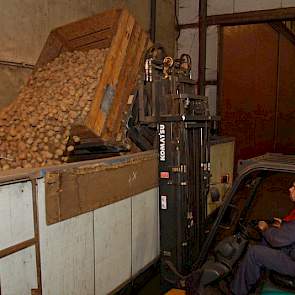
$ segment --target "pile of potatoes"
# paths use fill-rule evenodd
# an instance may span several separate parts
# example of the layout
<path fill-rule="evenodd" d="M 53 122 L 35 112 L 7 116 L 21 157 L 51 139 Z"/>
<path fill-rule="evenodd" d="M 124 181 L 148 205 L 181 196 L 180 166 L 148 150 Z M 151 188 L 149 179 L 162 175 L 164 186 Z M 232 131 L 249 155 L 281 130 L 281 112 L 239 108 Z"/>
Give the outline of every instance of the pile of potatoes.
<path fill-rule="evenodd" d="M 72 126 L 81 124 L 85 119 L 89 111 L 102 71 L 107 49 L 94 49 L 89 51 L 83 51 L 65 52 L 50 63 L 34 72 L 26 85 L 21 90 L 17 98 L 8 106 L 0 111 L 0 170 L 5 170 L 19 168 L 29 168 L 60 164 L 68 160 L 67 154 L 75 148 L 68 144 Z M 74 135 L 73 140 L 79 143 L 79 137 Z"/>

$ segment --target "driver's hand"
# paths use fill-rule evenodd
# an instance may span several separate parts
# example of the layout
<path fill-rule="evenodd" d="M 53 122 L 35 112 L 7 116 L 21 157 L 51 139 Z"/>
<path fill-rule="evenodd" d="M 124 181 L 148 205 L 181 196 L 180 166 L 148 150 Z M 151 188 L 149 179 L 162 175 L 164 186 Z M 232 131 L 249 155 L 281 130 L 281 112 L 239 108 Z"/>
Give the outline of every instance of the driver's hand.
<path fill-rule="evenodd" d="M 266 231 L 269 227 L 267 223 L 264 221 L 259 221 L 258 223 L 258 227 L 262 232 Z"/>
<path fill-rule="evenodd" d="M 282 224 L 282 219 L 274 217 L 273 219 L 274 221 L 272 224 L 272 226 L 276 228 L 280 228 Z"/>

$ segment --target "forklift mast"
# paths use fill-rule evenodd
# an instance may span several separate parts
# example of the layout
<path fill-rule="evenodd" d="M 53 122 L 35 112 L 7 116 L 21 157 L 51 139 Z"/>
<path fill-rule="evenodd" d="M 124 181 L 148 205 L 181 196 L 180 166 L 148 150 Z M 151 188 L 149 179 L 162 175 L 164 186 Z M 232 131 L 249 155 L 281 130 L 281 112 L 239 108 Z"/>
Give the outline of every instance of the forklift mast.
<path fill-rule="evenodd" d="M 156 145 L 159 150 L 159 191 L 161 270 L 161 280 L 162 292 L 175 287 L 177 282 L 182 276 L 190 273 L 194 263 L 197 259 L 204 239 L 205 221 L 207 213 L 207 196 L 209 188 L 210 170 L 209 138 L 210 134 L 211 118 L 208 109 L 208 98 L 195 95 L 196 82 L 191 79 L 191 60 L 189 55 L 184 54 L 177 60 L 167 56 L 160 46 L 149 49 L 145 59 L 145 76 L 140 85 L 138 94 L 139 102 L 138 108 L 139 120 L 141 128 L 147 127 L 157 129 L 158 136 Z"/>

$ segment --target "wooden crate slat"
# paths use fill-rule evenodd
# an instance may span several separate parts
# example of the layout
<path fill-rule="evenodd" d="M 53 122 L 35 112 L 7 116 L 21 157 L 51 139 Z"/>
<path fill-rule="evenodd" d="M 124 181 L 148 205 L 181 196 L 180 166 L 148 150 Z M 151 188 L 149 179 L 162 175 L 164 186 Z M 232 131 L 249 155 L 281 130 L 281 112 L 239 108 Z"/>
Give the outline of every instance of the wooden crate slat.
<path fill-rule="evenodd" d="M 49 62 L 58 56 L 62 50 L 62 49 L 64 46 L 63 42 L 60 40 L 55 31 L 54 31 L 52 32 L 51 32 L 39 57 L 37 62 L 36 65 L 37 68 L 47 64 Z"/>
<path fill-rule="evenodd" d="M 111 26 L 106 29 L 93 32 L 68 41 L 72 48 L 78 49 L 94 43 L 98 43 L 104 41 L 109 41 L 109 43 L 110 43 L 113 33 Z"/>
<path fill-rule="evenodd" d="M 108 28 L 116 26 L 116 22 L 117 22 L 120 14 L 120 10 L 112 10 L 104 13 L 99 14 L 96 16 L 91 17 L 84 19 L 83 20 L 71 23 L 59 28 L 58 29 L 61 35 L 62 35 L 68 40 L 72 40 L 81 36 L 86 35 L 95 31 L 97 31 L 98 28 L 102 30 Z"/>
<path fill-rule="evenodd" d="M 135 19 L 125 10 L 123 10 L 118 24 L 118 29 L 112 41 L 111 47 L 106 59 L 103 70 L 102 75 L 98 87 L 95 99 L 93 100 L 91 109 L 85 122 L 88 127 L 93 130 L 96 134 L 100 136 L 106 119 L 106 114 L 100 109 L 107 85 L 110 85 L 116 92 L 116 89 L 120 71 L 126 55 L 128 45 L 131 35 L 131 33 L 135 24 Z"/>
<path fill-rule="evenodd" d="M 108 129 L 110 132 L 106 132 L 104 139 L 109 139 L 120 132 L 121 122 L 119 115 L 120 113 L 124 113 L 127 109 L 128 106 L 127 103 L 129 96 L 134 89 L 135 85 L 135 81 L 137 81 L 138 74 L 140 70 L 140 66 L 142 65 L 142 59 L 144 52 L 147 47 L 147 44 L 149 40 L 147 35 L 145 32 L 141 31 L 139 38 L 133 47 L 133 52 L 131 53 L 126 67 L 130 69 L 127 75 L 123 71 L 122 73 L 126 78 L 125 82 L 122 86 L 121 94 L 120 103 L 117 108 L 116 105 L 108 123 Z"/>
<path fill-rule="evenodd" d="M 90 49 L 95 49 L 99 48 L 100 49 L 109 48 L 111 43 L 111 39 L 107 39 L 109 40 L 105 40 L 94 42 L 90 44 L 84 45 L 78 48 L 78 50 L 85 51 L 92 50 Z"/>
<path fill-rule="evenodd" d="M 138 49 L 143 45 L 139 43 L 141 36 L 141 32 L 140 28 L 137 23 L 134 27 L 132 34 L 127 51 L 127 56 L 126 54 L 125 62 L 121 69 L 117 87 L 116 96 L 114 100 L 114 103 L 108 117 L 106 122 L 104 131 L 103 133 L 105 137 L 110 137 L 116 125 L 118 125 L 117 121 L 121 122 L 119 114 L 123 112 L 123 105 L 127 105 L 128 96 L 132 90 L 127 86 L 129 79 L 136 79 L 135 75 L 136 75 L 139 69 L 138 68 L 137 62 L 135 58 L 137 54 Z M 141 54 L 139 54 L 139 55 L 141 59 Z"/>

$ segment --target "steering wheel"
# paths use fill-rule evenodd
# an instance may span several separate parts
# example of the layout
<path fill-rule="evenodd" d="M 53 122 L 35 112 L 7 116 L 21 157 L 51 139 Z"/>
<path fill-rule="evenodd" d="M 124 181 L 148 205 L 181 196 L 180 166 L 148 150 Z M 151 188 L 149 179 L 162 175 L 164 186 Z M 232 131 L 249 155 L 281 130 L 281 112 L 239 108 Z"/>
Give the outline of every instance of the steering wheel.
<path fill-rule="evenodd" d="M 258 227 L 258 220 L 252 220 L 248 222 L 245 222 L 241 220 L 239 222 L 239 228 L 241 236 L 243 236 L 245 239 L 250 240 L 257 242 L 261 241 L 262 237 L 262 233 Z"/>

